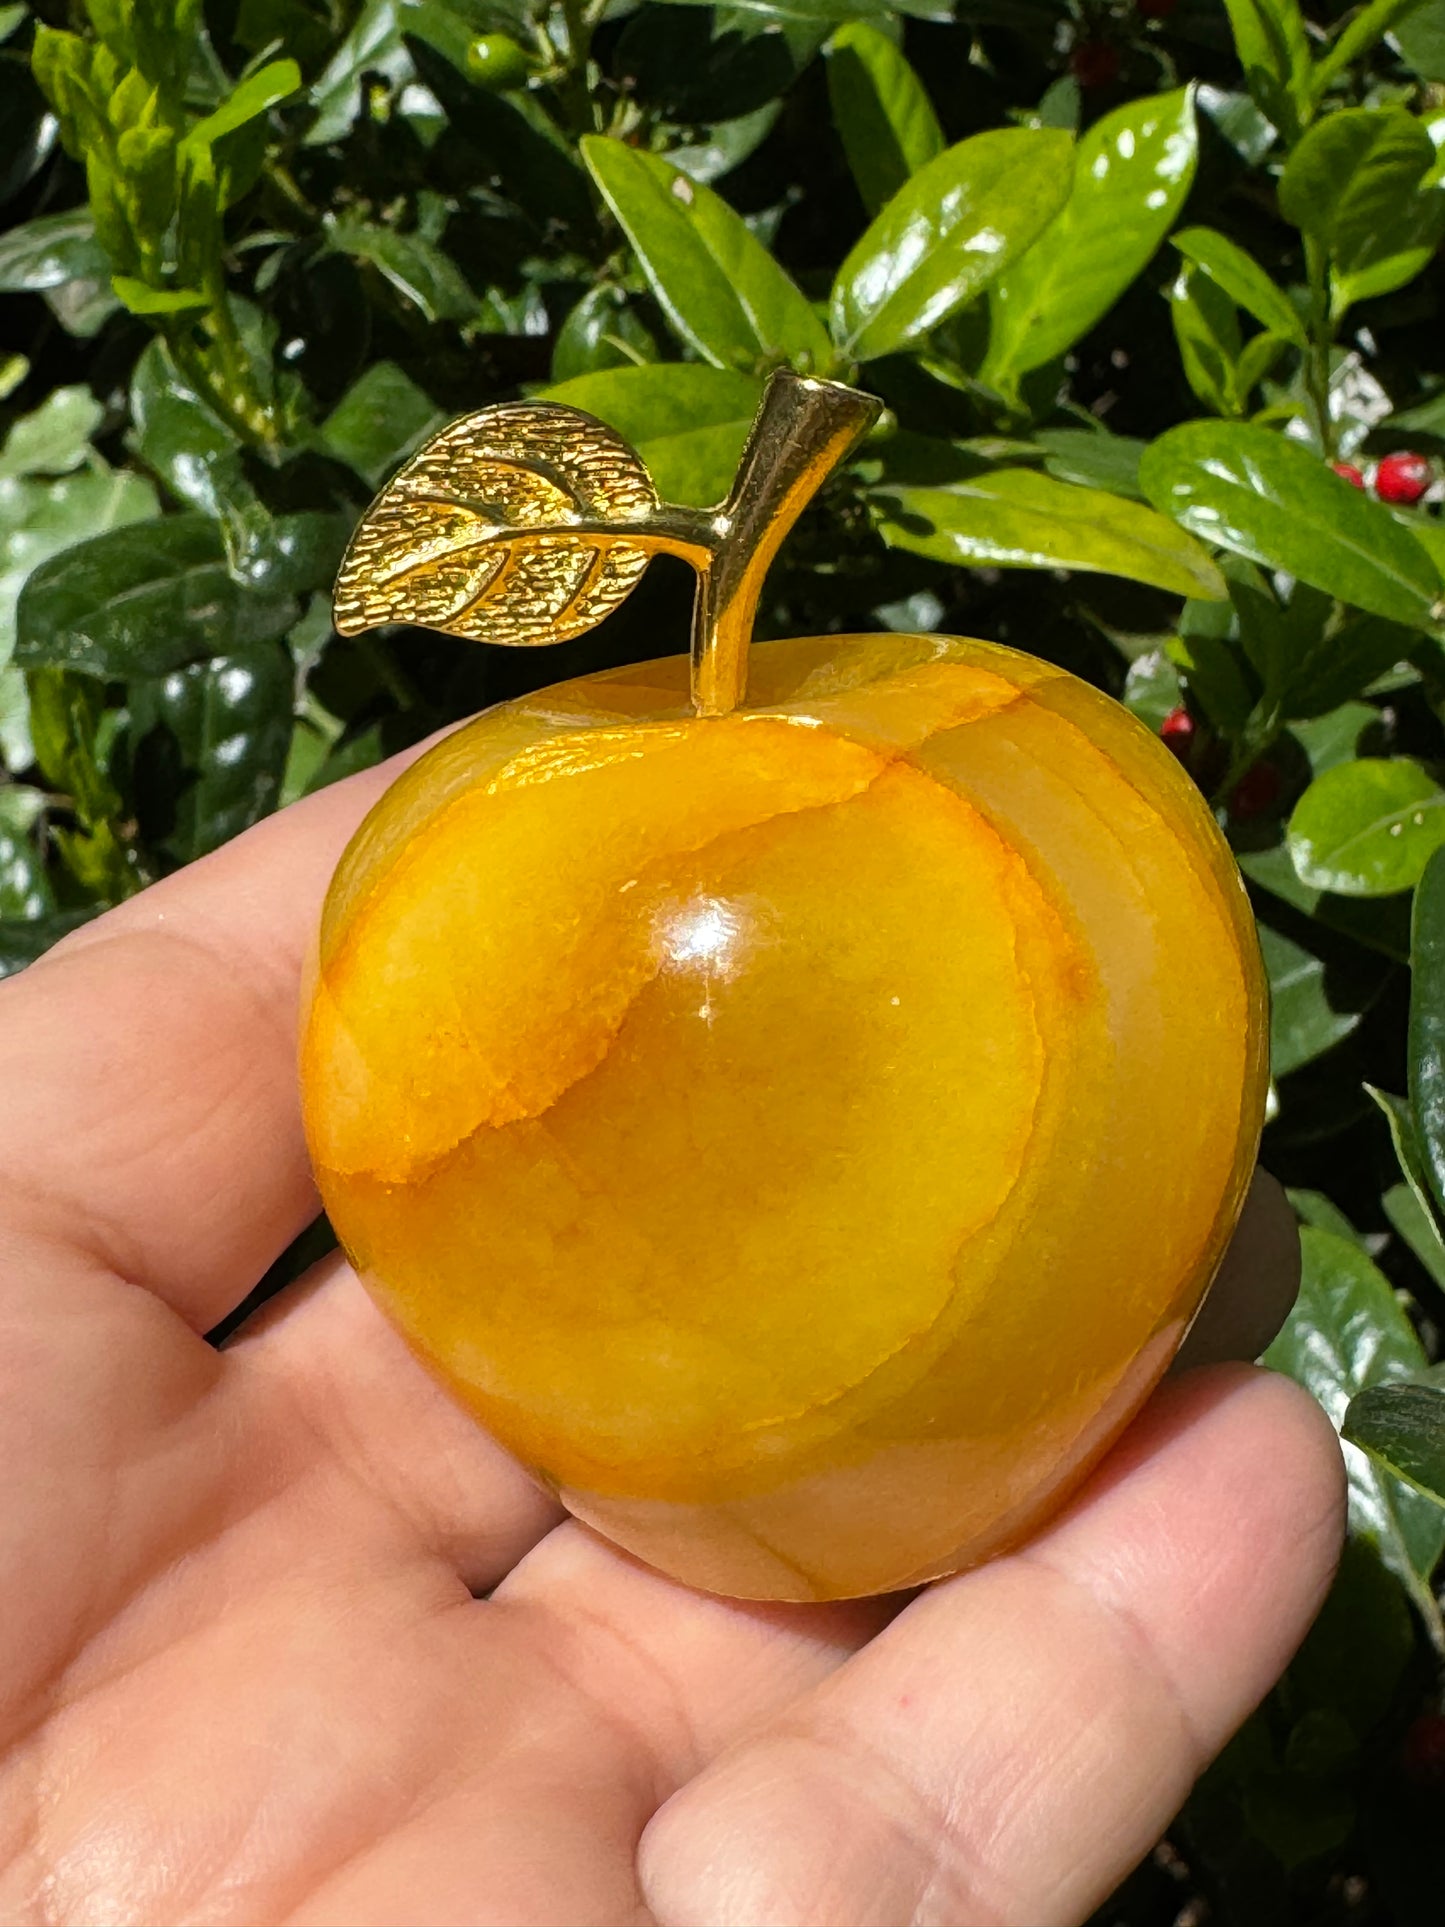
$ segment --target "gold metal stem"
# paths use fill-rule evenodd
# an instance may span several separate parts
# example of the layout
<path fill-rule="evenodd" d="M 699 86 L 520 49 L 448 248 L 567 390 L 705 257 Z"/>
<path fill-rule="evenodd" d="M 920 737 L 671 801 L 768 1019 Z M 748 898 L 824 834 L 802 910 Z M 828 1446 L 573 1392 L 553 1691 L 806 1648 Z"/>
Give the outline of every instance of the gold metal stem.
<path fill-rule="evenodd" d="M 579 517 L 552 526 L 540 525 L 519 536 L 512 530 L 497 531 L 496 538 L 519 550 L 534 549 L 550 542 L 572 545 L 583 539 L 601 550 L 621 548 L 672 555 L 705 572 L 711 565 L 725 533 L 720 511 L 664 504 L 635 521 Z"/>
<path fill-rule="evenodd" d="M 692 702 L 699 716 L 724 716 L 739 706 L 746 692 L 748 650 L 761 588 L 776 552 L 812 496 L 878 418 L 881 402 L 842 385 L 779 370 L 771 377 L 745 447 L 729 498 L 712 517 L 720 538 L 708 566 L 700 568 L 692 640 Z"/>

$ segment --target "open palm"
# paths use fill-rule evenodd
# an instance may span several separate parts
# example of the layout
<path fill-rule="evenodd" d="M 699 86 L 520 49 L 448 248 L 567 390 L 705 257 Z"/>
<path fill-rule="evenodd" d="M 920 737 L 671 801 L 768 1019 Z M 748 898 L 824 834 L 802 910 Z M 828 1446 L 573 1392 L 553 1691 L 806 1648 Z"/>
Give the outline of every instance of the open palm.
<path fill-rule="evenodd" d="M 1228 1365 L 1172 1381 L 1062 1519 L 1024 1551 L 912 1599 L 778 1609 L 723 1602 L 669 1584 L 569 1522 L 425 1378 L 338 1259 L 327 1262 L 218 1352 L 201 1336 L 237 1304 L 317 1208 L 300 1137 L 292 1055 L 301 957 L 332 863 L 385 778 L 377 772 L 314 798 L 85 930 L 0 993 L 0 1919 L 17 1923 L 732 1923 L 1077 1921 L 1148 1847 L 1209 1758 L 1285 1663 L 1329 1579 L 1341 1530 L 1339 1453 L 1317 1408 L 1282 1380 Z"/>

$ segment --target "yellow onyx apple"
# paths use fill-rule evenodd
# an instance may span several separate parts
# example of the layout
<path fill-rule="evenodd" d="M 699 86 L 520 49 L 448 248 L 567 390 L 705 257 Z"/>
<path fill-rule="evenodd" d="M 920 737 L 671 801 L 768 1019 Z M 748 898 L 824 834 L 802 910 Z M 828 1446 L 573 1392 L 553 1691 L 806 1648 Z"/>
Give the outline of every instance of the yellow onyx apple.
<path fill-rule="evenodd" d="M 1059 670 L 987 643 L 919 634 L 748 643 L 760 584 L 788 525 L 878 414 L 878 403 L 836 383 L 774 375 L 727 500 L 711 511 L 662 504 L 637 453 L 595 418 L 548 403 L 507 403 L 453 423 L 409 461 L 361 521 L 337 582 L 336 623 L 346 633 L 405 619 L 478 640 L 528 646 L 579 633 L 620 603 L 658 551 L 684 557 L 700 576 L 692 655 L 590 677 L 493 709 L 431 750 L 380 801 L 345 852 L 326 902 L 302 1020 L 301 1067 L 305 1127 L 327 1210 L 360 1274 L 417 1351 L 470 1411 L 586 1521 L 677 1578 L 727 1594 L 807 1600 L 891 1590 L 977 1561 L 1023 1536 L 1066 1496 L 1132 1415 L 1174 1353 L 1229 1238 L 1253 1163 L 1265 1096 L 1265 998 L 1254 928 L 1232 860 L 1202 799 L 1160 744 L 1111 701 Z"/>
<path fill-rule="evenodd" d="M 699 716 L 684 657 L 578 680 L 490 711 L 431 749 L 381 799 L 345 853 L 325 907 L 302 1029 L 305 1124 L 327 1211 L 357 1270 L 413 1346 L 479 1421 L 595 1528 L 676 1578 L 730 1595 L 811 1600 L 891 1590 L 976 1562 L 1023 1536 L 1069 1493 L 1134 1413 L 1176 1350 L 1228 1241 L 1254 1161 L 1265 1091 L 1265 994 L 1253 924 L 1235 867 L 1203 800 L 1161 744 L 1109 699 L 1058 669 L 977 640 L 890 634 L 755 645 L 746 705 Z"/>

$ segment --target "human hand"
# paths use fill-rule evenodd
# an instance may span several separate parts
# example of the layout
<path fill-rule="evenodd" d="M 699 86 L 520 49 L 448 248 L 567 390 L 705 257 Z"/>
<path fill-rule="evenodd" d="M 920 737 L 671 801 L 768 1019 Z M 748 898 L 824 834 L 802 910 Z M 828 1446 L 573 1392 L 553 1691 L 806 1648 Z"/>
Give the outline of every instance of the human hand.
<path fill-rule="evenodd" d="M 217 1352 L 203 1340 L 317 1210 L 296 1111 L 294 1038 L 301 960 L 333 862 L 387 775 L 379 771 L 312 798 L 79 933 L 0 993 L 0 1461 L 7 1473 L 0 1509 L 0 1918 L 17 1923 L 640 1923 L 685 1927 L 1078 1921 L 1147 1850 L 1202 1768 L 1281 1670 L 1318 1604 L 1338 1552 L 1343 1504 L 1339 1449 L 1318 1407 L 1285 1380 L 1238 1365 L 1193 1372 L 1167 1383 L 1067 1512 L 1023 1550 L 913 1598 L 789 1608 L 730 1603 L 675 1587 L 560 1515 L 416 1366 L 339 1258 L 325 1262 Z M 1240 1264 L 1192 1343 L 1203 1356 L 1270 1280 Z"/>

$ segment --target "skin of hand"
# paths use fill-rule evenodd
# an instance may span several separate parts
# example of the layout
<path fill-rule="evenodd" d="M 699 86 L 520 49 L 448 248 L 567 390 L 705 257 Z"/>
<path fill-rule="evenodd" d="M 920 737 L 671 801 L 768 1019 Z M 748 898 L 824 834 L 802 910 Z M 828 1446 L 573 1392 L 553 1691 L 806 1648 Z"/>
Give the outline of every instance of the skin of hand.
<path fill-rule="evenodd" d="M 293 1051 L 302 959 L 334 861 L 394 767 L 321 792 L 87 927 L 0 991 L 0 1762 L 0 1918 L 19 1927 L 299 1922 L 711 1927 L 1079 1922 L 1153 1843 L 1201 1770 L 1279 1674 L 1318 1606 L 1338 1556 L 1344 1507 L 1340 1450 L 1316 1404 L 1283 1378 L 1233 1363 L 1172 1375 L 1070 1508 L 1024 1549 L 909 1598 L 790 1608 L 731 1603 L 672 1586 L 559 1513 L 418 1368 L 339 1259 L 326 1260 L 218 1351 L 203 1340 L 317 1211 L 298 1120 Z M 1278 1193 L 1258 1193 L 1228 1271 L 1189 1342 L 1198 1359 L 1254 1353 L 1279 1321 L 1293 1287 L 1294 1233 Z"/>

